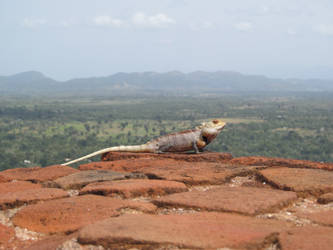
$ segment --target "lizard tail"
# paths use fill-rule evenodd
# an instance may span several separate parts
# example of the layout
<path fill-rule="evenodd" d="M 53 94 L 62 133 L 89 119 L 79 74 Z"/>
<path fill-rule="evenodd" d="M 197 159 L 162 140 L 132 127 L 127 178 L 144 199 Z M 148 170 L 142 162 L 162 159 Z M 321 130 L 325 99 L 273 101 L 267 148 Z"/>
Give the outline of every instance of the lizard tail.
<path fill-rule="evenodd" d="M 72 164 L 101 154 L 109 152 L 145 152 L 150 153 L 154 151 L 150 149 L 144 144 L 143 145 L 125 146 L 118 146 L 102 149 L 100 150 L 87 155 L 68 162 L 62 164 L 60 164 L 64 166 Z"/>

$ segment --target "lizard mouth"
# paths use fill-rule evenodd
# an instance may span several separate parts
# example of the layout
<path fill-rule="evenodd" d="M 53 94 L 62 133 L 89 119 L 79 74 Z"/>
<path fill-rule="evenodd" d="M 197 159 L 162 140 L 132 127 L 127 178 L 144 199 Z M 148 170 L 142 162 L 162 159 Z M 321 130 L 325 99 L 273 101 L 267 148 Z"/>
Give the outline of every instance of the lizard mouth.
<path fill-rule="evenodd" d="M 220 131 L 223 130 L 223 129 L 225 126 L 225 124 L 223 125 L 216 130 Z"/>
<path fill-rule="evenodd" d="M 226 123 L 222 122 L 221 121 L 222 125 L 221 123 L 217 128 L 218 131 L 221 131 L 226 125 Z"/>

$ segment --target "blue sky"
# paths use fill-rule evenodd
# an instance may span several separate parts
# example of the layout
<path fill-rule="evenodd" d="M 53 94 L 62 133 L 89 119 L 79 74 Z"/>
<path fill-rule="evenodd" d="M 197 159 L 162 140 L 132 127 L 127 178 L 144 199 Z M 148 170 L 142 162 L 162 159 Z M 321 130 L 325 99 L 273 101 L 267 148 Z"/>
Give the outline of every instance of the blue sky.
<path fill-rule="evenodd" d="M 177 70 L 188 72 L 198 70 L 212 71 L 229 70 L 252 74 L 262 74 L 274 77 L 306 77 L 333 78 L 333 0 L 235 0 L 231 1 L 219 0 L 125 0 L 119 1 L 99 0 L 95 1 L 81 0 L 31 0 L 27 1 L 11 0 L 0 0 L 0 75 L 9 75 L 24 71 L 36 70 L 58 80 L 64 80 L 77 77 L 104 76 L 119 72 L 157 71 L 162 72 Z"/>

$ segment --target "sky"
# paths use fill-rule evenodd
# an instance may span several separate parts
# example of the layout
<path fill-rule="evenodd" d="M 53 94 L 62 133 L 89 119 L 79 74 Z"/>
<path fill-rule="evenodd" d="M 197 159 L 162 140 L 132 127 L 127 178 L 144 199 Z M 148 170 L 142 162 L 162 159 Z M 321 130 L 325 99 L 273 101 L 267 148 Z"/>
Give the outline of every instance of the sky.
<path fill-rule="evenodd" d="M 166 72 L 176 70 L 184 72 L 229 70 L 249 74 L 258 74 L 274 77 L 287 78 L 291 77 L 306 78 L 333 78 L 333 0 L 157 0 L 123 0 L 119 1 L 103 0 L 31 0 L 27 1 L 17 0 L 0 0 L 0 75 L 9 75 L 30 70 L 39 71 L 57 80 L 67 80 L 72 78 L 110 75 L 119 72 L 138 72 L 149 71 Z"/>

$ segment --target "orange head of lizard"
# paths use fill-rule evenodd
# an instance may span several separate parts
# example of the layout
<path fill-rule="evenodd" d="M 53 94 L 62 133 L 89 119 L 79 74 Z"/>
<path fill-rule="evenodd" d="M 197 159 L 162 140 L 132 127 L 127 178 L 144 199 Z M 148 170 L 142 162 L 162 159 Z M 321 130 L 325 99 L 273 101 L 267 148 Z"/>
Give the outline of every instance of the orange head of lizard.
<path fill-rule="evenodd" d="M 203 123 L 197 128 L 200 128 L 215 129 L 219 131 L 221 131 L 225 126 L 227 124 L 220 119 L 214 119 L 208 122 L 204 123 Z"/>

